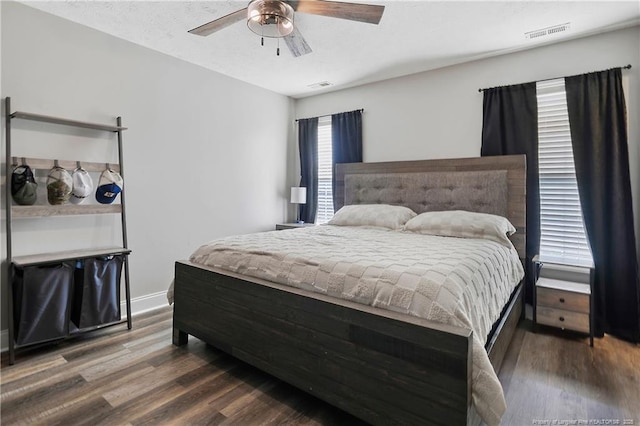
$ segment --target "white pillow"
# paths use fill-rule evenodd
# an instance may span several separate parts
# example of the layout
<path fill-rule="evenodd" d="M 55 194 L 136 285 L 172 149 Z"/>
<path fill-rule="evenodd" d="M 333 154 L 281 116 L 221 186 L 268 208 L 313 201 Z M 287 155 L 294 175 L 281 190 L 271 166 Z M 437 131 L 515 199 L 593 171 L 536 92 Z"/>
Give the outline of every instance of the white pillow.
<path fill-rule="evenodd" d="M 408 221 L 404 226 L 404 230 L 424 234 L 455 237 L 488 239 L 502 244 L 508 247 L 513 247 L 508 237 L 517 231 L 509 220 L 501 216 L 483 213 L 470 212 L 461 210 L 454 211 L 440 211 L 426 212 L 419 215 Z"/>
<path fill-rule="evenodd" d="M 382 204 L 364 204 L 360 205 L 347 205 L 338 210 L 328 224 L 332 225 L 347 226 L 372 226 L 388 228 L 395 230 L 402 229 L 403 225 L 410 219 L 416 216 L 415 212 L 407 207 Z"/>

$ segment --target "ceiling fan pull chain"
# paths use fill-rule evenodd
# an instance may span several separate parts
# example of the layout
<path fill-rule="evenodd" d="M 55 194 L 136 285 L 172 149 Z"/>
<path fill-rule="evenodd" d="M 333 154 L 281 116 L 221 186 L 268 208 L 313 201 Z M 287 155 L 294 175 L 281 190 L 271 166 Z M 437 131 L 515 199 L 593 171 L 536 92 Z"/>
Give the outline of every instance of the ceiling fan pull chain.
<path fill-rule="evenodd" d="M 264 37 L 261 37 L 261 46 L 264 46 Z"/>
<path fill-rule="evenodd" d="M 277 56 L 280 56 L 279 39 L 280 40 L 278 37 L 277 42 Z"/>

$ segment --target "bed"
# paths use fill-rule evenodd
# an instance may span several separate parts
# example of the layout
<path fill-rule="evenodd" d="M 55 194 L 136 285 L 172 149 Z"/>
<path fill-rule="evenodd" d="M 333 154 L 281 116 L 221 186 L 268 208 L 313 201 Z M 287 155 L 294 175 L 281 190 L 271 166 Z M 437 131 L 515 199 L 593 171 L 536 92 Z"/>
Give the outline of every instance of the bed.
<path fill-rule="evenodd" d="M 185 345 L 190 334 L 226 352 L 373 424 L 469 425 L 481 422 L 472 399 L 474 348 L 478 339 L 469 328 L 450 325 L 332 297 L 301 286 L 292 288 L 272 280 L 187 261 L 178 261 L 175 266 L 173 344 Z M 502 156 L 464 159 L 352 164 L 338 165 L 336 173 L 336 194 L 346 205 L 379 204 L 404 205 L 419 213 L 427 211 L 462 210 L 501 215 L 509 219 L 518 231 L 510 238 L 520 258 L 524 258 L 525 235 L 525 156 Z M 501 315 L 483 341 L 493 368 L 498 371 L 516 325 L 522 314 L 522 287 L 520 283 L 508 297 Z M 489 418 L 487 423 L 495 423 L 496 419 Z"/>

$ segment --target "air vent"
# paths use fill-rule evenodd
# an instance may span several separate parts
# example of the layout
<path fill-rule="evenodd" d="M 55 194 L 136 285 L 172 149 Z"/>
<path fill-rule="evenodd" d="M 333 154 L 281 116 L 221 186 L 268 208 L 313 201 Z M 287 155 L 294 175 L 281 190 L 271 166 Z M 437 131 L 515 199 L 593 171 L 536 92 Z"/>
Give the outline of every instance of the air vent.
<path fill-rule="evenodd" d="M 533 39 L 541 37 L 547 36 L 558 33 L 564 32 L 570 29 L 570 23 L 566 23 L 557 25 L 550 27 L 536 30 L 525 33 L 525 39 Z"/>
<path fill-rule="evenodd" d="M 324 81 L 316 83 L 306 86 L 312 89 L 318 89 L 330 86 L 334 85 L 333 84 L 327 81 Z"/>

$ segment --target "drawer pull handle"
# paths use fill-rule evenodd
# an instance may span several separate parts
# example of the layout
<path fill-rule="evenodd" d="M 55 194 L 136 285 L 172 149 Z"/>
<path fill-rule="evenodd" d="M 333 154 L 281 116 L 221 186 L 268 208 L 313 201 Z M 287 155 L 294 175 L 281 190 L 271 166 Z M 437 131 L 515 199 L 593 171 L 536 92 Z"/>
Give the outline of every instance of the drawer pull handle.
<path fill-rule="evenodd" d="M 560 316 L 562 317 L 559 317 L 559 320 L 562 322 L 564 322 L 565 318 L 564 320 L 564 317 Z"/>
<path fill-rule="evenodd" d="M 563 298 L 561 298 L 559 299 L 560 303 L 565 303 L 565 299 Z"/>

